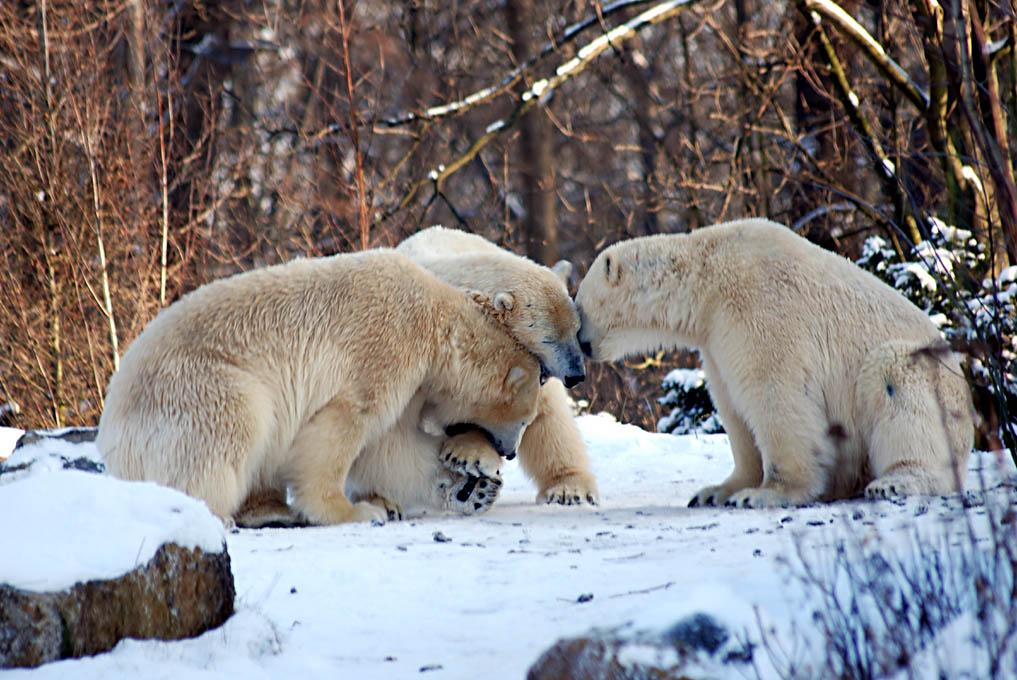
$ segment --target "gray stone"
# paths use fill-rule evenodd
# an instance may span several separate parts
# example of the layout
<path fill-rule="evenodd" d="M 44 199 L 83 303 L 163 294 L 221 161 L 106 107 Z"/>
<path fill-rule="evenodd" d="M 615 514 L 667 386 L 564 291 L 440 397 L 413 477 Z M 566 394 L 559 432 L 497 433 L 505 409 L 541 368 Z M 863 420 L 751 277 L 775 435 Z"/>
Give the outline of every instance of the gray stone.
<path fill-rule="evenodd" d="M 110 650 L 124 637 L 170 640 L 196 636 L 225 622 L 233 613 L 235 592 L 229 556 L 224 545 L 221 553 L 208 553 L 170 543 L 162 546 L 148 563 L 116 579 L 88 581 L 60 592 L 36 593 L 0 584 L 0 667 L 34 667 L 50 661 L 96 654 Z"/>
<path fill-rule="evenodd" d="M 73 444 L 94 441 L 97 431 L 97 427 L 70 427 L 66 428 L 26 431 L 16 442 L 14 450 L 46 440 L 61 440 Z"/>
<path fill-rule="evenodd" d="M 636 680 L 693 679 L 736 676 L 752 661 L 752 644 L 736 642 L 725 628 L 710 615 L 699 613 L 681 620 L 663 632 L 632 631 L 621 628 L 606 630 L 594 629 L 582 636 L 560 640 L 550 647 L 529 669 L 527 680 L 552 680 L 562 678 L 574 680 Z"/>

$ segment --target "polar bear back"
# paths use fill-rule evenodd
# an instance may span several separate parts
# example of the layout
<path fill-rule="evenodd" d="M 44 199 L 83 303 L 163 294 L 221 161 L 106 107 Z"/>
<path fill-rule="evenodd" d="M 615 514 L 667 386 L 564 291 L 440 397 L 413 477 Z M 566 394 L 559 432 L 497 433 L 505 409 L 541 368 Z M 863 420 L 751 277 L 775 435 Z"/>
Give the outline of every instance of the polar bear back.
<path fill-rule="evenodd" d="M 764 219 L 749 219 L 715 225 L 681 235 L 656 235 L 619 242 L 602 252 L 583 281 L 577 301 L 609 295 L 608 277 L 623 272 L 620 285 L 609 292 L 631 300 L 626 325 L 648 328 L 663 327 L 673 336 L 673 345 L 696 347 L 710 346 L 737 348 L 747 343 L 799 346 L 824 356 L 835 348 L 839 370 L 845 361 L 858 367 L 868 351 L 887 340 L 940 341 L 940 334 L 925 314 L 895 290 L 842 257 L 813 244 L 783 226 Z M 722 339 L 721 333 L 739 337 L 737 344 Z M 628 349 L 635 352 L 653 349 L 647 346 Z"/>

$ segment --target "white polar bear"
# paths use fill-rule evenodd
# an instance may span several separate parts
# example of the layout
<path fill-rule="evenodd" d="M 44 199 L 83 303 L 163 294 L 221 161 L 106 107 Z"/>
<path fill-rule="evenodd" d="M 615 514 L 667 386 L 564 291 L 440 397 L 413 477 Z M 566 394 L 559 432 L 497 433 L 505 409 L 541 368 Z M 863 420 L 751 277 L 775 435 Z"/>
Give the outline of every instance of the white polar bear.
<path fill-rule="evenodd" d="M 536 417 L 540 363 L 477 303 L 393 250 L 300 260 L 244 273 L 202 286 L 163 310 L 131 344 L 110 382 L 96 440 L 111 473 L 122 478 L 157 481 L 203 500 L 224 520 L 249 514 L 265 522 L 275 509 L 284 524 L 295 522 L 286 501 L 286 489 L 293 491 L 293 510 L 309 522 L 324 524 L 385 518 L 387 507 L 364 502 L 353 504 L 343 493 L 348 471 L 363 450 L 394 425 L 412 401 L 420 417 L 441 427 L 475 423 L 506 456 L 516 450 L 525 427 Z"/>
<path fill-rule="evenodd" d="M 814 245 L 780 225 L 763 219 L 746 219 L 704 228 L 682 235 L 658 235 L 620 242 L 600 252 L 578 289 L 576 300 L 582 320 L 580 336 L 584 351 L 598 361 L 674 347 L 698 347 L 711 396 L 730 438 L 735 466 L 727 481 L 701 490 L 688 505 L 776 506 L 850 497 L 863 489 L 869 498 L 912 493 L 941 494 L 961 490 L 973 441 L 973 420 L 969 389 L 956 359 L 926 315 L 896 291 L 847 260 Z"/>
<path fill-rule="evenodd" d="M 536 419 L 527 427 L 519 447 L 519 459 L 524 471 L 538 486 L 537 502 L 567 504 L 598 503 L 599 495 L 583 439 L 571 413 L 563 382 L 571 385 L 585 377 L 584 361 L 577 339 L 579 320 L 565 283 L 572 266 L 560 261 L 553 270 L 502 249 L 479 236 L 443 227 L 432 227 L 407 238 L 397 248 L 440 279 L 494 306 L 494 314 L 511 334 L 540 359 L 544 373 L 550 377 L 540 390 Z M 466 513 L 486 509 L 497 497 L 502 459 L 478 432 L 447 433 L 415 414 L 413 403 L 391 432 L 360 455 L 348 478 L 347 491 L 352 498 L 370 499 L 388 508 L 392 518 L 411 507 L 450 509 Z"/>

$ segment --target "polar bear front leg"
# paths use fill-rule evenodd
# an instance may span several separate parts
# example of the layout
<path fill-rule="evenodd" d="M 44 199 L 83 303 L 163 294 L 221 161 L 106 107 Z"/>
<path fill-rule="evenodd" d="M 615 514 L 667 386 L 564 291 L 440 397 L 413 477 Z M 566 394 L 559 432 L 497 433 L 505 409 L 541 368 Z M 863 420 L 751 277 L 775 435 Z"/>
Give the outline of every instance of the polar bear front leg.
<path fill-rule="evenodd" d="M 294 495 L 294 507 L 314 524 L 333 524 L 362 521 L 385 521 L 388 513 L 386 509 L 368 502 L 351 503 L 344 494 L 346 478 L 354 460 L 363 447 L 365 426 L 356 416 L 359 410 L 350 404 L 337 399 L 328 403 L 300 428 L 283 462 L 292 476 Z"/>
<path fill-rule="evenodd" d="M 746 488 L 731 495 L 724 504 L 731 507 L 754 508 L 779 507 L 803 505 L 817 501 L 828 485 L 829 478 L 836 461 L 836 442 L 826 430 L 824 414 L 803 404 L 796 413 L 778 417 L 774 414 L 757 427 L 759 449 L 761 453 L 763 481 L 759 487 Z"/>
<path fill-rule="evenodd" d="M 552 378 L 540 389 L 537 418 L 525 429 L 519 448 L 520 462 L 524 470 L 538 485 L 537 502 L 546 504 L 581 505 L 585 503 L 596 506 L 599 502 L 599 494 L 595 478 L 591 470 L 585 443 L 572 415 L 564 385 L 560 380 Z"/>
<path fill-rule="evenodd" d="M 689 502 L 687 507 L 712 506 L 723 506 L 731 495 L 743 489 L 759 486 L 763 482 L 762 457 L 751 431 L 741 416 L 733 407 L 723 380 L 718 377 L 709 380 L 709 389 L 712 400 L 721 418 L 731 446 L 734 463 L 734 470 L 722 484 L 702 488 Z"/>

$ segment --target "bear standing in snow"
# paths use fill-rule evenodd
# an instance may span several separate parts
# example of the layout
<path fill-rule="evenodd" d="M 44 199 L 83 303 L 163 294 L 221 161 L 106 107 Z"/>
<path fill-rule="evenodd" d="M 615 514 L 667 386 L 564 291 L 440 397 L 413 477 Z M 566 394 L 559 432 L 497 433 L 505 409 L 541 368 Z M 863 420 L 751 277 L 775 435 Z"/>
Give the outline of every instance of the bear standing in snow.
<path fill-rule="evenodd" d="M 538 484 L 537 502 L 568 504 L 597 503 L 598 493 L 581 434 L 572 417 L 564 384 L 571 387 L 585 377 L 584 359 L 578 343 L 579 318 L 565 285 L 572 266 L 562 260 L 552 270 L 501 248 L 479 236 L 454 229 L 430 227 L 406 239 L 396 248 L 445 282 L 490 305 L 495 318 L 540 360 L 547 382 L 541 387 L 536 420 L 525 429 L 518 453 L 524 472 Z M 497 498 L 502 460 L 484 436 L 476 432 L 447 433 L 416 416 L 419 399 L 411 405 L 394 429 L 360 456 L 350 474 L 347 488 L 352 497 L 365 498 L 389 508 L 391 516 L 399 516 L 402 507 L 416 506 L 445 508 L 470 513 L 487 508 Z"/>
<path fill-rule="evenodd" d="M 177 488 L 202 500 L 223 520 L 231 518 L 248 496 L 284 497 L 287 486 L 293 491 L 293 508 L 311 523 L 326 524 L 386 518 L 385 508 L 365 502 L 353 504 L 343 493 L 347 474 L 360 452 L 394 424 L 414 398 L 422 398 L 422 416 L 442 427 L 468 423 L 482 428 L 503 455 L 515 452 L 525 426 L 535 418 L 540 372 L 539 362 L 478 304 L 396 252 L 376 251 L 300 260 L 248 272 L 202 286 L 161 312 L 131 345 L 110 382 L 96 440 L 111 473 L 126 479 L 149 480 Z"/>
<path fill-rule="evenodd" d="M 620 242 L 600 252 L 579 287 L 576 299 L 582 320 L 580 336 L 584 351 L 596 360 L 614 360 L 626 355 L 673 347 L 698 347 L 711 396 L 730 439 L 735 466 L 727 481 L 700 491 L 688 505 L 778 506 L 850 497 L 863 490 L 869 498 L 905 494 L 945 494 L 962 489 L 973 438 L 973 418 L 969 389 L 957 361 L 927 316 L 896 291 L 848 261 L 814 245 L 780 225 L 763 219 L 746 219 L 704 228 L 682 235 L 658 235 Z"/>

